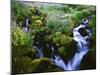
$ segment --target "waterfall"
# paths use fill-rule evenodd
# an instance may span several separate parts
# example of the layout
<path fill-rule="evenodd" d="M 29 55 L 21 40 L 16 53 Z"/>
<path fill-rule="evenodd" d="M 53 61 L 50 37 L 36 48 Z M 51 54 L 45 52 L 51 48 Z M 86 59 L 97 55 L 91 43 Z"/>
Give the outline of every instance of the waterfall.
<path fill-rule="evenodd" d="M 64 68 L 62 69 L 66 71 L 71 70 L 79 70 L 80 68 L 79 69 L 82 60 L 85 55 L 86 55 L 89 50 L 88 45 L 89 44 L 88 39 L 90 38 L 91 34 L 90 30 L 88 29 L 87 28 L 87 24 L 88 26 L 87 22 L 89 21 L 85 20 L 84 23 L 84 24 L 79 25 L 79 26 L 73 29 L 73 38 L 77 43 L 77 50 L 73 57 L 71 57 L 73 58 L 69 60 L 67 64 L 65 64 L 65 63 L 60 57 L 55 55 L 55 60 L 54 58 L 55 65 L 57 65 L 59 67 Z M 79 30 L 83 28 L 85 31 L 84 30 L 85 34 L 87 31 L 87 34 L 85 35 L 80 33 Z"/>
<path fill-rule="evenodd" d="M 52 46 L 47 43 L 45 46 L 47 46 L 50 50 L 51 48 L 52 53 L 51 58 L 50 57 L 52 64 L 53 64 L 61 68 L 65 71 L 72 70 L 79 70 L 80 69 L 80 65 L 83 58 L 87 53 L 89 50 L 88 46 L 89 42 L 88 40 L 91 36 L 91 32 L 88 27 L 87 24 L 88 26 L 87 22 L 89 21 L 85 20 L 83 24 L 81 24 L 77 27 L 73 29 L 73 38 L 77 43 L 77 49 L 75 53 L 71 59 L 70 58 L 66 64 L 61 57 L 60 58 L 59 54 L 55 53 L 55 49 L 56 50 L 52 44 Z M 38 46 L 34 46 L 34 48 L 37 52 L 37 56 L 40 58 L 43 58 L 42 47 L 37 48 L 39 47 Z"/>
<path fill-rule="evenodd" d="M 66 64 L 65 63 L 58 55 L 54 55 L 55 59 L 53 61 L 54 64 L 59 67 L 63 69 L 63 70 L 67 70 Z"/>
<path fill-rule="evenodd" d="M 80 65 L 82 60 L 84 56 L 85 55 L 86 55 L 89 50 L 88 46 L 89 42 L 86 40 L 90 38 L 91 34 L 90 30 L 88 29 L 86 29 L 87 24 L 86 26 L 86 24 L 84 25 L 81 24 L 81 25 L 73 29 L 73 35 L 74 33 L 73 38 L 77 43 L 77 50 L 75 54 L 71 60 L 69 60 L 69 62 L 67 64 L 67 70 L 79 70 Z M 81 28 L 84 28 L 89 35 L 83 36 L 81 36 L 83 35 L 79 33 L 79 29 Z"/>
<path fill-rule="evenodd" d="M 34 46 L 34 50 L 35 49 L 37 53 L 36 56 L 40 58 L 43 58 L 42 48 L 37 48 L 39 47 Z"/>

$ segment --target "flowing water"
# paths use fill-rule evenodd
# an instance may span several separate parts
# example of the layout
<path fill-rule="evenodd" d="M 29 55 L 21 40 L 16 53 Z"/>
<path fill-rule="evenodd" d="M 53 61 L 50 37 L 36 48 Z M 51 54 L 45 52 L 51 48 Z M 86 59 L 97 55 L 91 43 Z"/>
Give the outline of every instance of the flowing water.
<path fill-rule="evenodd" d="M 39 47 L 34 46 L 34 50 L 35 49 L 37 53 L 36 56 L 40 58 L 43 58 L 42 48 L 37 48 Z"/>
<path fill-rule="evenodd" d="M 89 49 L 88 46 L 89 42 L 86 40 L 90 38 L 91 34 L 90 30 L 86 29 L 86 31 L 87 31 L 89 35 L 84 37 L 77 31 L 81 28 L 85 28 L 87 26 L 83 25 L 81 25 L 73 29 L 73 35 L 74 33 L 73 37 L 74 35 L 73 39 L 77 42 L 77 50 L 73 58 L 68 62 L 67 66 L 67 70 L 78 70 L 80 66 L 80 64 L 84 56 L 85 55 L 86 55 Z"/>
<path fill-rule="evenodd" d="M 67 62 L 69 63 L 66 63 L 62 60 L 60 56 L 56 54 L 53 54 L 51 60 L 53 64 L 61 68 L 66 71 L 69 70 L 79 70 L 80 69 L 80 65 L 83 58 L 87 53 L 89 50 L 88 45 L 89 43 L 87 39 L 89 39 L 91 35 L 91 34 L 90 30 L 86 28 L 87 26 L 87 24 L 85 24 L 81 25 L 83 24 L 80 25 L 77 27 L 73 29 L 73 38 L 77 43 L 77 48 L 76 52 L 72 58 Z M 43 54 L 41 50 L 43 49 L 36 47 L 34 47 L 36 50 L 39 57 L 39 58 L 43 58 Z M 79 33 L 79 29 L 82 28 L 83 28 L 87 31 L 88 35 L 84 36 L 83 36 Z M 54 47 L 52 46 L 51 50 L 52 48 L 52 52 L 54 52 Z"/>

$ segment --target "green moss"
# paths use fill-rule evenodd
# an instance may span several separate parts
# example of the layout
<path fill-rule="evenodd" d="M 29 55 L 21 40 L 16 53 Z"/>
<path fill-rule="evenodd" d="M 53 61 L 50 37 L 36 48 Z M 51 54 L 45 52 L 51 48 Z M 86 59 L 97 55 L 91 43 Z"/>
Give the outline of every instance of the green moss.
<path fill-rule="evenodd" d="M 71 42 L 72 41 L 72 37 L 69 37 L 64 34 L 61 33 L 61 32 L 57 32 L 54 34 L 53 41 L 55 43 L 60 43 L 58 44 L 63 46 Z"/>
<path fill-rule="evenodd" d="M 66 47 L 60 47 L 58 50 L 59 53 L 61 57 L 66 58 L 67 56 L 67 52 Z"/>
<path fill-rule="evenodd" d="M 36 57 L 36 51 L 33 49 L 31 50 L 25 54 L 23 55 L 29 57 L 32 59 L 35 59 Z"/>
<path fill-rule="evenodd" d="M 58 51 L 60 55 L 65 61 L 72 57 L 76 51 L 77 47 L 76 45 L 77 43 L 73 40 L 69 42 L 67 42 L 67 44 L 62 46 L 58 48 Z"/>
<path fill-rule="evenodd" d="M 67 35 L 62 35 L 61 38 L 61 43 L 60 41 L 61 45 L 66 45 L 72 41 L 72 38 L 70 37 L 65 36 Z"/>
<path fill-rule="evenodd" d="M 28 73 L 33 72 L 29 70 L 30 66 L 30 64 L 29 63 L 33 60 L 31 58 L 24 56 L 26 57 L 20 57 L 12 58 L 12 73 L 15 74 L 24 73 Z"/>
<path fill-rule="evenodd" d="M 36 59 L 31 62 L 32 66 L 33 72 L 37 73 L 44 72 L 52 72 L 57 71 L 61 71 L 63 70 L 58 67 L 52 64 L 50 60 L 47 58 L 43 58 L 41 59 Z"/>

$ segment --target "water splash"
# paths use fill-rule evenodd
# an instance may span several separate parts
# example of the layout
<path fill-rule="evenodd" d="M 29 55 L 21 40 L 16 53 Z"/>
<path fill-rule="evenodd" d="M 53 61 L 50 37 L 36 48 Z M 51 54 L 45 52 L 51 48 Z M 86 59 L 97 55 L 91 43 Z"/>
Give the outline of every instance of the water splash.
<path fill-rule="evenodd" d="M 63 70 L 67 70 L 66 64 L 65 63 L 59 56 L 55 55 L 54 57 L 55 57 L 54 61 L 53 61 L 55 65 L 63 69 Z"/>
<path fill-rule="evenodd" d="M 82 24 L 81 24 L 77 27 L 73 29 L 73 38 L 77 43 L 77 48 L 76 52 L 72 58 L 72 59 L 69 60 L 68 63 L 65 63 L 61 57 L 56 53 L 55 54 L 55 50 L 54 46 L 50 46 L 48 43 L 47 46 L 51 48 L 52 53 L 51 60 L 53 64 L 61 68 L 66 71 L 71 70 L 79 70 L 80 69 L 80 65 L 83 58 L 87 53 L 89 50 L 88 46 L 89 42 L 88 40 L 91 36 L 92 35 L 91 32 L 87 27 L 88 24 L 86 23 L 89 21 L 85 20 L 86 21 Z M 34 48 L 37 52 L 37 54 L 39 58 L 43 58 L 42 48 L 43 47 L 39 48 L 35 46 Z M 82 32 L 82 35 L 79 31 L 82 27 L 84 31 L 87 32 L 85 36 Z"/>
<path fill-rule="evenodd" d="M 90 38 L 91 34 L 90 30 L 86 29 L 86 26 L 88 25 L 81 25 L 73 29 L 73 33 L 74 35 L 73 39 L 77 42 L 77 51 L 73 57 L 67 64 L 67 70 L 78 70 L 80 66 L 82 60 L 84 56 L 85 55 L 86 55 L 89 50 L 88 46 L 89 42 L 86 40 Z M 78 30 L 81 28 L 85 28 L 85 29 L 88 33 L 90 35 L 86 36 L 82 36 L 79 32 Z"/>

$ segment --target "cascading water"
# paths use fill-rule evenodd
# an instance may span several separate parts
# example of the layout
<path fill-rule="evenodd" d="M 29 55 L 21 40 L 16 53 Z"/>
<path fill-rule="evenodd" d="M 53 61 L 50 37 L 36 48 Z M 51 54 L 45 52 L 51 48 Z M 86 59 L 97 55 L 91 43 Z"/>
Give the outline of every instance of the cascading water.
<path fill-rule="evenodd" d="M 42 48 L 37 48 L 39 47 L 34 46 L 34 50 L 35 49 L 37 53 L 36 56 L 40 58 L 43 58 Z"/>
<path fill-rule="evenodd" d="M 51 58 L 53 63 L 54 64 L 59 67 L 63 69 L 63 70 L 67 70 L 66 64 L 64 62 L 60 57 L 59 55 L 55 54 L 53 55 L 54 57 L 55 58 Z M 52 51 L 54 51 L 54 48 L 52 46 Z"/>
<path fill-rule="evenodd" d="M 80 66 L 82 60 L 84 56 L 85 55 L 86 55 L 89 50 L 88 45 L 89 44 L 88 39 L 90 38 L 91 34 L 91 33 L 87 26 L 88 24 L 88 19 L 86 19 L 82 22 L 84 23 L 82 24 L 77 27 L 73 29 L 73 38 L 77 43 L 77 48 L 76 52 L 72 58 L 72 59 L 69 60 L 68 63 L 66 63 L 62 60 L 64 59 L 60 59 L 62 58 L 57 54 L 54 52 L 55 50 L 54 46 L 50 46 L 48 43 L 47 46 L 51 48 L 52 53 L 51 60 L 53 64 L 61 68 L 66 71 L 69 70 L 78 70 Z M 44 57 L 42 51 L 42 47 L 38 48 L 37 46 L 34 46 L 34 48 L 37 52 L 37 54 L 39 58 L 43 58 Z M 82 30 L 83 32 L 84 33 L 81 32 Z M 85 36 L 84 34 L 85 32 Z"/>
<path fill-rule="evenodd" d="M 86 28 L 87 27 L 87 23 L 88 21 L 86 20 L 84 23 L 84 24 L 81 24 L 81 25 L 73 29 L 73 33 L 74 35 L 73 35 L 74 37 L 73 38 L 77 42 L 77 52 L 75 54 L 74 57 L 70 60 L 67 65 L 67 70 L 78 70 L 79 69 L 80 64 L 85 54 L 86 55 L 89 49 L 88 49 L 88 44 L 90 43 L 86 40 L 90 38 L 91 34 L 90 30 Z M 84 36 L 82 34 L 79 33 L 79 29 L 82 29 L 82 28 L 85 29 L 85 30 L 89 34 Z M 87 21 L 87 22 L 86 22 Z M 85 22 L 86 22 L 86 23 Z"/>
<path fill-rule="evenodd" d="M 69 61 L 66 65 L 64 62 L 60 57 L 55 55 L 55 60 L 54 58 L 55 64 L 56 65 L 64 69 L 65 70 L 78 70 L 81 62 L 84 56 L 85 55 L 86 55 L 89 49 L 88 48 L 88 43 L 89 45 L 88 39 L 90 38 L 91 34 L 90 30 L 88 29 L 87 28 L 88 23 L 87 25 L 88 21 L 88 19 L 87 19 L 82 23 L 84 24 L 82 24 L 77 27 L 73 29 L 73 35 L 74 33 L 73 38 L 77 43 L 77 50 L 75 54 L 71 60 L 69 60 Z M 82 35 L 79 31 L 80 30 L 82 30 L 83 29 L 88 33 L 86 35 Z"/>

